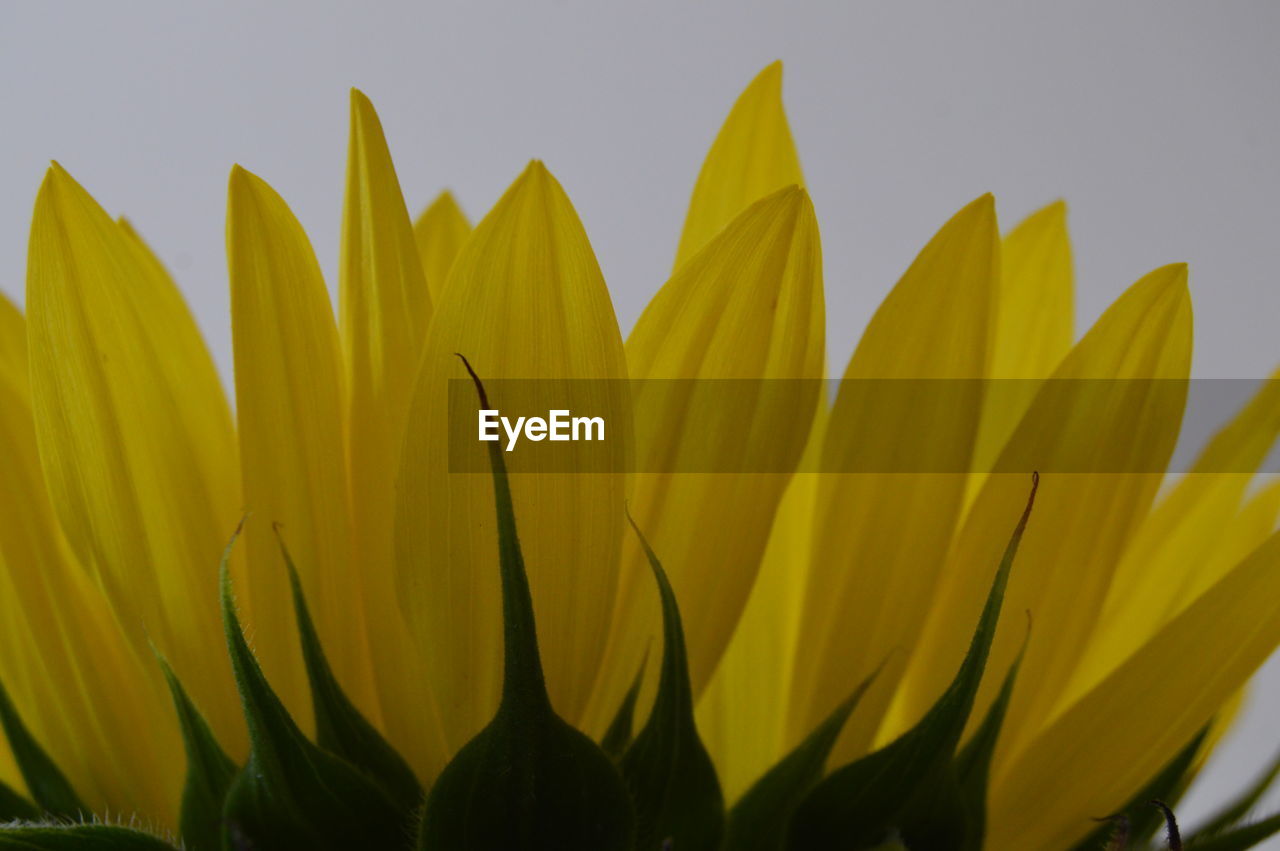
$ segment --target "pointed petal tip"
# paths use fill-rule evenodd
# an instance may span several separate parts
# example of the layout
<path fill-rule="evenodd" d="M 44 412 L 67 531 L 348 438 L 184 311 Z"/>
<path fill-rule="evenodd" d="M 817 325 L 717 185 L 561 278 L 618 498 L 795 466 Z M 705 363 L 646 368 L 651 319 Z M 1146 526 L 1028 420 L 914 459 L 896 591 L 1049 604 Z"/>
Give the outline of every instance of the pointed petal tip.
<path fill-rule="evenodd" d="M 549 186 L 558 186 L 558 181 L 541 159 L 532 159 L 512 185 L 511 190 L 545 192 Z"/>
<path fill-rule="evenodd" d="M 794 222 L 798 223 L 801 217 L 808 218 L 813 215 L 813 207 L 811 197 L 805 189 L 798 185 L 792 184 L 781 189 L 761 200 L 770 201 L 777 206 L 779 212 L 796 217 Z"/>
<path fill-rule="evenodd" d="M 61 163 L 55 159 L 51 159 L 46 174 L 46 179 L 69 180 L 74 181 L 74 179 Z"/>
<path fill-rule="evenodd" d="M 228 180 L 228 191 L 232 199 L 259 196 L 263 194 L 272 195 L 276 194 L 267 182 L 257 174 L 235 163 L 231 169 Z"/>
<path fill-rule="evenodd" d="M 772 203 L 781 206 L 798 206 L 809 199 L 807 191 L 802 187 L 796 184 L 791 184 L 780 188 L 767 195 L 763 196 L 758 203 Z"/>
<path fill-rule="evenodd" d="M 80 185 L 70 173 L 56 160 L 51 160 L 50 164 L 40 185 L 39 194 L 43 196 L 46 192 L 59 191 L 84 191 Z"/>
<path fill-rule="evenodd" d="M 978 197 L 966 205 L 953 217 L 953 221 L 958 222 L 969 220 L 984 226 L 996 227 L 996 202 L 993 194 L 989 192 Z"/>
<path fill-rule="evenodd" d="M 38 189 L 35 205 L 37 210 L 58 210 L 53 215 L 60 216 L 65 215 L 72 210 L 88 210 L 101 209 L 96 201 L 80 183 L 56 160 L 52 160 Z"/>
<path fill-rule="evenodd" d="M 238 164 L 233 164 L 228 177 L 228 213 L 231 209 L 243 204 L 254 196 L 258 184 L 262 183 L 261 178 L 244 168 Z"/>
<path fill-rule="evenodd" d="M 1148 305 L 1149 310 L 1159 304 L 1178 303 L 1185 303 L 1190 306 L 1191 297 L 1189 288 L 1188 267 L 1186 263 L 1172 263 L 1157 268 L 1142 276 L 1126 290 L 1126 294 Z"/>
<path fill-rule="evenodd" d="M 352 87 L 349 94 L 350 114 L 350 119 L 353 127 L 363 130 L 366 125 L 380 126 L 376 110 L 370 98 L 358 88 Z"/>
<path fill-rule="evenodd" d="M 752 86 L 761 86 L 768 85 L 780 87 L 784 68 L 782 59 L 776 59 L 762 69 L 753 81 Z"/>
<path fill-rule="evenodd" d="M 1184 293 L 1189 296 L 1189 265 L 1185 262 L 1175 262 L 1158 267 L 1148 274 L 1147 278 L 1159 282 L 1159 288 L 1163 291 L 1175 291 Z"/>
<path fill-rule="evenodd" d="M 253 175 L 249 171 L 238 164 L 233 164 L 230 170 L 228 182 L 230 188 L 243 187 Z"/>

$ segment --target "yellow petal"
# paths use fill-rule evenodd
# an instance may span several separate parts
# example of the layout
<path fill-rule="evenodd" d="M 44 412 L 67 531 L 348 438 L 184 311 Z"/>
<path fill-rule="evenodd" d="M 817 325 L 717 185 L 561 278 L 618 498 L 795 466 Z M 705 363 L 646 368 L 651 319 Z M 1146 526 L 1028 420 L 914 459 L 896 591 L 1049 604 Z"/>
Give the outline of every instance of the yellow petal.
<path fill-rule="evenodd" d="M 1280 480 L 1273 480 L 1246 501 L 1240 510 L 1228 525 L 1208 562 L 1206 573 L 1210 576 L 1219 577 L 1244 558 L 1265 540 L 1276 527 L 1277 519 L 1280 515 Z"/>
<path fill-rule="evenodd" d="M 822 399 L 801 463 L 787 486 L 776 513 L 758 575 L 733 636 L 698 705 L 698 730 L 717 768 L 726 801 L 732 802 L 797 743 L 789 736 L 788 721 L 794 691 L 792 685 L 805 594 L 811 563 L 811 527 L 821 475 L 817 470 L 830 410 Z"/>
<path fill-rule="evenodd" d="M 166 354 L 161 365 L 171 383 L 190 385 L 183 401 L 185 418 L 196 432 L 196 442 L 202 453 L 207 453 L 206 463 L 211 476 L 218 475 L 225 495 L 239 487 L 235 467 L 226 465 L 222 459 L 233 459 L 237 450 L 230 408 L 221 380 L 201 333 L 169 273 L 130 222 L 122 218 L 117 223 L 126 236 L 139 264 L 152 284 L 144 291 L 153 293 L 157 301 L 155 313 L 177 324 L 170 331 Z"/>
<path fill-rule="evenodd" d="M 4 294 L 0 293 L 0 370 L 20 377 L 21 382 L 25 385 L 29 370 L 25 321 L 20 311 Z"/>
<path fill-rule="evenodd" d="M 938 471 L 968 469 L 981 407 L 980 382 L 990 358 L 988 343 L 1000 271 L 998 232 L 993 199 L 988 194 L 968 205 L 946 223 L 920 253 L 874 315 L 848 366 L 831 415 L 814 518 L 813 569 L 806 595 L 795 686 L 798 696 L 790 733 L 797 741 L 846 696 L 851 688 L 894 653 L 850 720 L 835 756 L 848 759 L 866 749 L 897 681 L 931 596 L 961 505 L 965 476 Z M 926 465 L 922 473 L 832 473 L 852 469 L 882 470 L 895 459 L 911 459 Z M 901 389 L 891 398 L 870 398 L 882 385 Z M 897 379 L 889 385 L 872 379 Z"/>
<path fill-rule="evenodd" d="M 370 101 L 358 90 L 351 90 L 350 133 L 343 223 L 340 286 L 341 327 L 348 368 L 352 377 L 352 396 L 376 403 L 403 394 L 405 385 L 412 381 L 417 353 L 430 320 L 431 304 L 410 221 L 379 119 Z"/>
<path fill-rule="evenodd" d="M 450 380 L 466 376 L 454 352 L 464 353 L 501 402 L 500 379 L 613 379 L 575 382 L 573 407 L 602 416 L 620 446 L 629 447 L 630 408 L 622 343 L 608 293 L 581 223 L 561 187 L 539 162 L 524 172 L 480 224 L 456 260 L 428 334 L 399 473 L 395 537 L 400 598 L 427 661 L 449 746 L 458 747 L 491 718 L 500 685 L 502 625 L 491 485 L 488 476 L 450 473 L 448 408 Z M 537 469 L 539 456 L 510 455 L 515 509 L 537 617 L 539 646 L 550 692 L 558 712 L 571 721 L 580 716 L 598 667 L 617 581 L 625 481 L 621 474 Z M 565 444 L 575 459 L 579 444 Z"/>
<path fill-rule="evenodd" d="M 378 118 L 369 99 L 354 89 L 351 94 L 351 128 L 340 269 L 341 322 L 349 393 L 347 417 L 354 561 L 361 569 L 350 572 L 350 579 L 361 583 L 372 661 L 374 686 L 390 738 L 426 774 L 435 773 L 443 754 L 437 726 L 430 720 L 435 708 L 424 692 L 426 675 L 416 645 L 411 641 L 396 600 L 392 535 L 394 504 L 393 488 L 408 407 L 430 313 L 430 300 L 410 221 Z"/>
<path fill-rule="evenodd" d="M 216 599 L 216 564 L 227 530 L 234 527 L 238 503 L 234 438 L 214 369 L 178 291 L 147 259 L 139 246 L 56 164 L 41 185 L 34 212 L 29 253 L 27 300 L 33 407 L 41 460 L 53 505 L 78 560 L 100 582 L 138 654 L 149 654 L 147 635 L 166 653 L 220 735 L 235 747 L 243 742 L 242 724 L 214 607 L 200 602 Z"/>
<path fill-rule="evenodd" d="M 1236 417 L 1210 441 L 1193 466 L 1139 527 L 1116 570 L 1098 626 L 1062 700 L 1074 700 L 1138 649 L 1157 629 L 1194 601 L 1239 560 L 1224 561 L 1215 557 L 1227 542 L 1224 532 L 1230 528 L 1255 470 L 1261 465 L 1280 431 L 1280 374 L 1271 378 Z M 1246 527 L 1242 534 L 1257 535 Z"/>
<path fill-rule="evenodd" d="M 676 258 L 676 270 L 751 204 L 764 196 L 789 185 L 803 185 L 802 172 L 782 103 L 782 62 L 775 62 L 765 68 L 740 95 L 721 128 L 703 164 L 692 195 Z"/>
<path fill-rule="evenodd" d="M 1071 248 L 1066 221 L 1066 205 L 1059 200 L 1029 216 L 1003 238 L 1001 251 L 1002 275 L 992 345 L 991 375 L 997 378 L 1043 378 L 1050 374 L 1068 352 L 1073 341 L 1073 272 Z"/>
<path fill-rule="evenodd" d="M 738 620 L 762 558 L 774 512 L 803 449 L 822 388 L 820 384 L 824 362 L 824 316 L 819 235 L 811 204 L 803 190 L 790 186 L 750 206 L 666 283 L 640 317 L 626 344 L 628 367 L 635 384 L 637 464 L 631 512 L 663 562 L 680 603 L 694 694 L 704 688 Z M 641 550 L 630 536 L 624 544 L 623 573 L 607 656 L 588 728 L 607 725 L 662 623 Z M 753 471 L 734 475 L 703 472 L 728 469 Z"/>
<path fill-rule="evenodd" d="M 1060 200 L 1032 214 L 1004 237 L 1001 249 L 1002 273 L 993 329 L 989 377 L 996 380 L 988 386 L 975 454 L 975 471 L 988 470 L 1034 397 L 1040 379 L 1047 378 L 1067 353 L 1073 341 L 1073 273 L 1071 249 L 1066 223 L 1066 206 Z M 975 474 L 969 483 L 970 496 L 976 495 L 984 477 Z"/>
<path fill-rule="evenodd" d="M 352 562 L 344 455 L 344 398 L 338 337 L 327 291 L 309 241 L 284 201 L 263 180 L 236 166 L 230 175 L 227 244 L 231 291 L 235 378 L 245 509 L 251 515 L 245 529 L 248 570 L 244 592 L 260 660 L 273 685 L 298 719 L 310 719 L 309 703 L 293 621 L 284 614 L 291 610 L 289 582 L 271 526 L 279 523 L 297 564 L 322 643 L 348 695 L 373 719 L 378 717 L 371 690 L 359 567 Z"/>
<path fill-rule="evenodd" d="M 1093 326 L 1040 391 L 1003 452 L 997 468 L 1011 472 L 989 475 L 953 546 L 936 591 L 933 606 L 900 698 L 906 706 L 881 733 L 884 738 L 917 719 L 941 692 L 956 670 L 983 601 L 982 596 L 1004 545 L 1000 540 L 1025 493 L 1025 469 L 1043 470 L 1035 514 L 1019 549 L 1019 567 L 1011 578 L 988 669 L 998 673 L 984 680 L 974 717 L 980 718 L 1024 641 L 1026 610 L 1035 619 L 1003 728 L 997 764 L 1016 751 L 1052 708 L 1094 627 L 1115 567 L 1130 535 L 1150 507 L 1162 475 L 1171 454 L 1181 421 L 1191 350 L 1191 310 L 1184 265 L 1159 268 L 1132 286 Z"/>
<path fill-rule="evenodd" d="M 144 812 L 175 826 L 182 767 L 172 756 L 181 747 L 175 718 L 165 704 L 156 670 L 138 657 L 119 628 L 100 589 L 75 561 L 58 528 L 40 467 L 26 377 L 0 374 L 0 623 L 5 634 L 0 646 L 0 677 L 25 721 L 84 799 L 99 812 Z M 21 780 L 10 775 L 5 780 L 22 789 Z"/>
<path fill-rule="evenodd" d="M 444 191 L 423 211 L 413 225 L 414 234 L 428 287 L 433 300 L 439 300 L 453 262 L 463 244 L 472 232 L 472 226 L 450 192 Z"/>
<path fill-rule="evenodd" d="M 1137 652 L 1076 703 L 1045 727 L 1014 761 L 995 774 L 991 790 L 988 847 L 995 849 L 1067 847 L 1093 827 L 1092 817 L 1118 809 L 1227 702 L 1280 642 L 1280 534 L 1274 536 L 1162 629 Z"/>

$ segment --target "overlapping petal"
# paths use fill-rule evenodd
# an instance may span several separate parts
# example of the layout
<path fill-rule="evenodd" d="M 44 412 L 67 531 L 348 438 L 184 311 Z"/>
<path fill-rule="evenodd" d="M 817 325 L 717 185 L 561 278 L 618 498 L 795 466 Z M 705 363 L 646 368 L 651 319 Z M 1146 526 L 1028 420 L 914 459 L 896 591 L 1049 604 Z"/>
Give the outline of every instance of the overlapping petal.
<path fill-rule="evenodd" d="M 176 812 L 176 788 L 180 770 L 169 757 L 178 746 L 176 728 L 156 688 L 155 675 L 136 654 L 114 620 L 106 598 L 75 560 L 61 533 L 49 500 L 40 466 L 25 374 L 11 374 L 0 367 L 0 623 L 5 638 L 0 643 L 0 678 L 19 711 L 92 807 L 103 809 L 150 812 L 168 819 Z M 22 332 L 21 316 L 14 310 L 2 333 Z M 6 772 L 5 781 L 22 789 L 20 777 Z M 140 742 L 135 735 L 139 725 L 150 733 Z"/>
<path fill-rule="evenodd" d="M 303 718 L 309 717 L 305 678 L 292 623 L 280 613 L 290 611 L 291 591 L 272 526 L 279 523 L 296 560 L 317 627 L 332 664 L 348 695 L 371 717 L 378 717 L 365 629 L 361 567 L 353 560 L 345 453 L 345 391 L 337 330 L 325 285 L 309 241 L 285 202 L 263 180 L 236 166 L 230 176 L 227 242 L 231 289 L 232 325 L 244 506 L 250 517 L 245 530 L 248 571 L 241 588 L 263 667 L 289 708 Z"/>
<path fill-rule="evenodd" d="M 460 249 L 472 232 L 472 226 L 450 192 L 445 190 L 423 211 L 413 224 L 413 231 L 427 284 L 432 300 L 439 300 L 453 263 Z"/>
<path fill-rule="evenodd" d="M 720 130 L 703 164 L 692 194 L 676 257 L 675 268 L 679 268 L 751 203 L 788 185 L 804 185 L 800 164 L 781 99 L 782 63 L 774 62 L 760 72 L 738 98 Z"/>
<path fill-rule="evenodd" d="M 1092 633 L 1116 566 L 1131 535 L 1151 505 L 1178 435 L 1190 363 L 1191 312 L 1184 265 L 1159 268 L 1136 283 L 1102 316 L 1041 389 L 997 461 L 997 469 L 1020 470 L 1028 466 L 1043 470 L 1036 517 L 1048 519 L 1030 525 L 1019 554 L 1025 567 L 1010 580 L 1005 615 L 990 658 L 994 670 L 1005 670 L 1019 651 L 1025 630 L 1021 612 L 1032 611 L 1035 623 L 1008 710 L 996 759 L 997 770 L 1035 734 L 1067 683 L 1082 646 Z M 898 713 L 881 733 L 886 736 L 924 711 L 941 691 L 962 653 L 964 630 L 981 606 L 981 589 L 999 552 L 998 533 L 1021 497 L 1022 475 L 995 473 L 984 483 L 952 548 L 934 594 L 933 605 L 899 699 Z M 999 681 L 988 677 L 979 696 L 979 712 L 994 697 Z"/>
<path fill-rule="evenodd" d="M 804 600 L 813 557 L 812 520 L 822 473 L 817 472 L 831 408 L 823 394 L 803 456 L 779 503 L 756 579 L 730 641 L 698 705 L 698 723 L 706 745 L 718 769 L 726 800 L 733 801 L 782 757 L 793 742 L 789 729 L 789 716 L 798 700 L 793 685 L 797 646 L 804 610 Z"/>
<path fill-rule="evenodd" d="M 990 361 L 989 341 L 1000 270 L 998 233 L 993 198 L 984 195 L 957 213 L 926 246 L 876 312 L 849 363 L 828 424 L 814 519 L 812 568 L 807 587 L 794 686 L 798 694 L 790 734 L 796 742 L 846 696 L 849 689 L 894 653 L 851 719 L 835 755 L 846 759 L 865 750 L 891 697 L 932 596 L 960 509 L 968 470 L 982 406 L 982 379 Z M 916 473 L 895 472 L 899 461 L 919 466 Z"/>
<path fill-rule="evenodd" d="M 995 306 L 991 343 L 991 357 L 986 376 L 994 381 L 987 388 L 974 456 L 974 469 L 978 474 L 970 477 L 969 494 L 970 500 L 983 481 L 982 471 L 988 471 L 1033 399 L 1040 379 L 1047 379 L 1073 345 L 1074 277 L 1065 203 L 1058 201 L 1033 213 L 1004 236 L 1001 247 L 1001 278 Z"/>
<path fill-rule="evenodd" d="M 1254 500 L 1243 527 L 1232 529 L 1253 476 L 1265 458 L 1280 431 L 1280 374 L 1265 382 L 1248 404 L 1206 446 L 1187 475 L 1179 480 L 1134 533 L 1115 572 L 1096 631 L 1082 652 L 1064 701 L 1082 693 L 1135 652 L 1163 625 L 1191 604 L 1239 561 L 1241 541 L 1250 549 L 1259 542 L 1255 529 L 1265 524 L 1268 530 L 1269 499 Z M 1236 559 L 1217 557 L 1225 550 L 1236 550 Z"/>
<path fill-rule="evenodd" d="M 570 469 L 539 469 L 517 452 L 510 460 L 515 507 L 538 620 L 539 644 L 555 710 L 570 720 L 581 717 L 600 662 L 617 584 L 625 486 L 624 464 L 630 451 L 630 407 L 621 337 L 605 285 L 584 230 L 563 189 L 540 162 L 531 164 L 479 225 L 455 261 L 428 334 L 409 418 L 398 479 L 395 539 L 400 600 L 424 655 L 449 747 L 458 748 L 492 716 L 500 680 L 502 634 L 492 517 L 492 487 L 486 475 L 450 473 L 448 382 L 466 376 L 454 352 L 463 353 L 490 386 L 499 409 L 503 394 L 495 379 L 542 379 L 566 383 L 583 410 L 605 419 L 619 463 L 577 473 Z"/>
<path fill-rule="evenodd" d="M 820 395 L 825 343 L 820 248 L 816 220 L 806 193 L 795 187 L 778 191 L 748 208 L 668 281 L 645 310 L 627 341 L 628 365 L 636 384 L 637 471 L 631 510 L 662 558 L 685 614 L 690 673 L 695 693 L 705 685 L 730 637 L 755 578 L 777 504 L 802 451 Z M 623 573 L 609 646 L 590 726 L 602 728 L 622 699 L 661 621 L 653 596 L 647 593 L 643 553 L 631 543 L 624 545 Z"/>
<path fill-rule="evenodd" d="M 993 777 L 988 848 L 1065 847 L 1088 831 L 1093 812 L 1110 812 L 1130 797 L 1225 704 L 1280 642 L 1280 534 L 1273 536 L 1174 619 L 1086 695 L 1047 723 L 1029 745 Z"/>
<path fill-rule="evenodd" d="M 119 623 L 129 634 L 135 653 L 148 654 L 148 635 L 172 660 L 227 742 L 243 743 L 243 733 L 235 710 L 230 673 L 219 647 L 215 613 L 201 604 L 217 587 L 212 567 L 222 534 L 234 525 L 239 501 L 235 442 L 226 405 L 212 362 L 177 290 L 141 245 L 115 222 L 56 164 L 43 182 L 36 201 L 31 234 L 27 289 L 32 405 L 41 461 L 53 507 L 77 560 L 103 588 Z"/>
<path fill-rule="evenodd" d="M 341 331 L 347 378 L 346 423 L 352 530 L 352 569 L 345 574 L 349 582 L 359 582 L 372 664 L 373 685 L 384 721 L 394 741 L 411 754 L 419 769 L 430 774 L 439 768 L 443 750 L 423 663 L 400 612 L 396 597 L 392 535 L 395 500 L 393 487 L 413 388 L 431 313 L 431 297 L 409 217 L 378 117 L 368 99 L 360 91 L 351 91 L 351 124 L 339 283 Z"/>

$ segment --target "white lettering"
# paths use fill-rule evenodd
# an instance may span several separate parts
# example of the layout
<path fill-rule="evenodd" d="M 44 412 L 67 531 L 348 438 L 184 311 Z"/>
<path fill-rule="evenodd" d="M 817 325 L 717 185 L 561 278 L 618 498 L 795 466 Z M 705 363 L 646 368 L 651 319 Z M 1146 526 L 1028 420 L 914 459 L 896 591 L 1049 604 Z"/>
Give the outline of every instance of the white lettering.
<path fill-rule="evenodd" d="M 573 417 L 572 422 L 572 440 L 576 441 L 581 440 L 595 440 L 604 441 L 605 425 L 603 417 Z M 583 428 L 584 436 L 579 437 L 579 426 Z M 596 436 L 592 437 L 592 426 L 596 431 Z"/>
<path fill-rule="evenodd" d="M 505 451 L 512 452 L 522 436 L 536 443 L 548 439 L 552 441 L 603 441 L 605 433 L 604 417 L 572 417 L 570 411 L 563 409 L 552 409 L 546 419 L 539 417 L 518 417 L 514 419 L 502 416 L 498 410 L 480 410 L 478 418 L 478 440 L 486 442 L 500 442 L 505 433 Z"/>
<path fill-rule="evenodd" d="M 513 428 L 508 418 L 502 416 L 501 421 L 509 439 L 506 449 L 509 452 L 513 450 L 519 436 L 521 428 L 525 421 L 524 417 L 518 417 Z"/>
<path fill-rule="evenodd" d="M 499 440 L 498 427 L 498 418 L 499 412 L 496 410 L 480 410 L 478 420 L 479 440 L 483 442 L 495 442 Z"/>
<path fill-rule="evenodd" d="M 571 439 L 568 430 L 570 423 L 568 419 L 569 411 L 561 409 L 554 409 L 549 412 L 549 422 L 550 428 L 549 439 L 552 441 L 567 441 Z"/>

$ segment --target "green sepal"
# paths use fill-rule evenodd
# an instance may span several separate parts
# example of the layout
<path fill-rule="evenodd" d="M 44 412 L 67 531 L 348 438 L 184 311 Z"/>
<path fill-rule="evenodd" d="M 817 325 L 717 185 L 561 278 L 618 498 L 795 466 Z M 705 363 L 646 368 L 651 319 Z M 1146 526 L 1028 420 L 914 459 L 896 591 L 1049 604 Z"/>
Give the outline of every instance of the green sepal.
<path fill-rule="evenodd" d="M 276 533 L 290 578 L 296 618 L 312 699 L 317 745 L 349 762 L 378 784 L 407 818 L 422 804 L 423 792 L 413 771 L 402 757 L 364 717 L 343 691 L 328 663 L 306 603 L 297 570 L 277 526 Z"/>
<path fill-rule="evenodd" d="M 0 828 L 0 851 L 175 851 L 175 846 L 151 834 L 114 825 L 100 824 L 40 824 L 36 825 Z"/>
<path fill-rule="evenodd" d="M 205 719 L 196 707 L 166 660 L 157 652 L 157 658 L 169 688 L 182 733 L 187 766 L 181 803 L 179 825 L 184 847 L 193 851 L 214 851 L 221 847 L 223 826 L 223 805 L 238 767 L 221 747 Z"/>
<path fill-rule="evenodd" d="M 26 821 L 35 819 L 39 817 L 39 811 L 36 806 L 4 782 L 0 780 L 0 823 L 15 821 Z"/>
<path fill-rule="evenodd" d="M 964 840 L 959 846 L 964 851 L 980 851 L 985 833 L 987 796 L 990 767 L 1030 636 L 1030 616 L 1028 612 L 1028 629 L 1018 655 L 1007 672 L 1000 690 L 975 733 L 956 755 L 954 768 L 955 788 L 965 815 Z"/>
<path fill-rule="evenodd" d="M 7 738 L 14 759 L 30 794 L 39 811 L 64 818 L 75 819 L 89 816 L 91 812 L 83 803 L 65 776 L 27 728 L 13 704 L 4 686 L 0 682 L 0 724 Z"/>
<path fill-rule="evenodd" d="M 956 754 L 951 764 L 934 773 L 912 796 L 898 821 L 897 830 L 908 848 L 926 848 L 936 851 L 981 851 L 985 834 L 987 789 L 990 765 L 1030 636 L 1030 619 L 1018 656 L 1008 670 L 996 697 L 973 736 Z"/>
<path fill-rule="evenodd" d="M 561 851 L 630 851 L 634 846 L 635 816 L 619 771 L 597 744 L 558 717 L 550 704 L 539 656 L 532 601 L 520 547 L 506 469 L 496 442 L 488 445 L 496 508 L 504 629 L 503 695 L 493 720 L 450 760 L 428 793 L 418 845 L 424 851 L 500 851 L 542 849 Z M 483 408 L 490 408 L 484 387 L 466 360 L 461 358 L 475 384 Z"/>
<path fill-rule="evenodd" d="M 615 761 L 620 759 L 632 742 L 635 709 L 647 665 L 648 657 L 647 652 L 624 698 L 601 740 L 601 749 Z"/>
<path fill-rule="evenodd" d="M 1035 474 L 1027 504 L 1002 558 L 969 648 L 957 674 L 943 694 L 918 724 L 882 749 L 836 770 L 814 787 L 798 807 L 789 825 L 787 847 L 796 851 L 811 849 L 851 849 L 873 847 L 886 839 L 892 829 L 898 826 L 916 796 L 947 787 L 945 773 L 953 770 L 953 757 L 971 712 L 997 626 L 1009 574 L 1032 509 L 1039 479 Z"/>
<path fill-rule="evenodd" d="M 1280 834 L 1280 812 L 1251 824 L 1240 826 L 1212 837 L 1201 839 L 1192 838 L 1185 846 L 1192 851 L 1242 851 L 1253 848 L 1273 836 Z"/>
<path fill-rule="evenodd" d="M 1278 754 L 1256 780 L 1239 795 L 1225 805 L 1204 823 L 1196 828 L 1189 843 L 1199 842 L 1226 832 L 1245 819 L 1280 775 L 1280 754 Z"/>
<path fill-rule="evenodd" d="M 898 819 L 898 832 L 904 845 L 908 848 L 935 851 L 962 851 L 968 847 L 976 828 L 971 822 L 966 800 L 958 778 L 955 763 L 951 762 L 930 773 L 913 794 Z"/>
<path fill-rule="evenodd" d="M 724 832 L 724 800 L 713 763 L 697 733 L 683 627 L 675 596 L 661 563 L 632 518 L 628 515 L 648 560 L 658 586 L 662 606 L 664 643 L 657 694 L 650 716 L 620 760 L 620 767 L 636 806 L 638 849 L 657 849 L 668 839 L 675 848 L 718 849 Z"/>
<path fill-rule="evenodd" d="M 738 801 L 728 814 L 725 847 L 729 851 L 781 851 L 785 846 L 787 824 L 796 808 L 808 791 L 821 780 L 828 759 L 848 719 L 879 672 L 879 668 L 866 678 L 794 749 L 760 777 Z"/>
<path fill-rule="evenodd" d="M 227 644 L 249 734 L 250 756 L 231 784 L 224 806 L 224 847 L 230 851 L 245 848 L 306 848 L 311 849 L 394 848 L 406 846 L 409 829 L 401 812 L 384 792 L 352 765 L 308 741 L 268 683 L 246 641 L 236 615 L 227 563 L 236 537 L 232 538 L 224 554 L 221 572 L 221 605 Z"/>
<path fill-rule="evenodd" d="M 1208 731 L 1208 726 L 1202 729 L 1178 752 L 1115 814 L 1127 816 L 1129 841 L 1135 847 L 1139 847 L 1154 835 L 1165 823 L 1161 810 L 1150 805 L 1152 800 L 1176 802 L 1185 791 L 1191 780 L 1189 772 Z M 1112 824 L 1103 824 L 1085 839 L 1074 846 L 1073 851 L 1093 851 L 1106 841 L 1112 830 Z"/>

